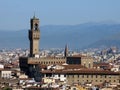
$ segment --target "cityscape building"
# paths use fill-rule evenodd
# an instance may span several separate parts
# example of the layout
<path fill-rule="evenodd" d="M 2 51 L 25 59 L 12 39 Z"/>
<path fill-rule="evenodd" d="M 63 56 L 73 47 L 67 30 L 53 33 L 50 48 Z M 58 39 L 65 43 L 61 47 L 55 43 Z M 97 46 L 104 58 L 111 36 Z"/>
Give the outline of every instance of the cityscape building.
<path fill-rule="evenodd" d="M 88 84 L 96 86 L 97 85 L 105 85 L 112 84 L 119 85 L 120 83 L 120 74 L 119 70 L 116 70 L 116 72 L 110 68 L 109 64 L 106 64 L 97 66 L 97 62 L 96 64 L 94 61 L 95 58 L 93 56 L 85 55 L 79 55 L 81 54 L 73 55 L 69 56 L 68 46 L 66 44 L 65 48 L 64 55 L 61 57 L 52 56 L 40 57 L 39 52 L 39 44 L 40 34 L 39 23 L 39 19 L 34 16 L 33 17 L 30 21 L 30 29 L 28 35 L 29 33 L 30 47 L 30 53 L 28 56 L 19 58 L 20 69 L 30 78 L 34 78 L 36 82 L 41 82 L 46 83 L 47 87 L 53 84 L 57 84 L 56 87 L 58 87 L 61 85 L 66 85 L 64 84 L 71 85 L 75 84 L 82 85 Z M 114 49 L 112 50 L 115 52 L 116 52 Z"/>

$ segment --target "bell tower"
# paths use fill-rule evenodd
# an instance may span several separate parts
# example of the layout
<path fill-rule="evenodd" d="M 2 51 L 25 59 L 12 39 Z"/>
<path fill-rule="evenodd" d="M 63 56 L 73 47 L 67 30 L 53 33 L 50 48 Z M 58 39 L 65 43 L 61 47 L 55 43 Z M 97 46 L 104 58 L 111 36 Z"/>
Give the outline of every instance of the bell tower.
<path fill-rule="evenodd" d="M 33 17 L 32 19 L 31 17 L 30 24 L 29 36 L 30 44 L 30 57 L 39 57 L 39 44 L 40 34 L 39 23 L 39 19 L 34 16 Z"/>

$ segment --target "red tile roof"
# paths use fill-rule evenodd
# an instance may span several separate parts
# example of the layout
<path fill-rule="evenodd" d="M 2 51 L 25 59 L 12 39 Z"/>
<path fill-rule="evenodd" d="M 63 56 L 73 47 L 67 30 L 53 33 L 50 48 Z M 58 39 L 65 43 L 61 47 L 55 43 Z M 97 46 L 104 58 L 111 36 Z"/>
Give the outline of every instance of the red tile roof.
<path fill-rule="evenodd" d="M 103 74 L 107 75 L 105 74 L 110 75 L 120 75 L 120 72 L 116 72 L 104 70 L 88 69 L 70 69 L 66 70 L 56 70 L 50 71 L 52 70 L 45 70 L 41 72 L 44 73 L 54 73 L 63 74 L 61 73 L 66 74 L 97 74 L 100 75 L 98 74 L 102 75 L 101 74 L 105 75 Z"/>

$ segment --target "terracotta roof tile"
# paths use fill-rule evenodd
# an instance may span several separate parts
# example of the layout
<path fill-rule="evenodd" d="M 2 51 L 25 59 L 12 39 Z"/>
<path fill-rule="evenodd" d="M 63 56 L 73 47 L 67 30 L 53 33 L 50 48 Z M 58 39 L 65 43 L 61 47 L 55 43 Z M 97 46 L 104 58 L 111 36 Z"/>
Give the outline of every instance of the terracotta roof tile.
<path fill-rule="evenodd" d="M 113 75 L 120 75 L 120 72 L 116 72 L 104 70 L 88 69 L 77 69 L 79 70 L 75 69 L 70 69 L 72 70 L 68 69 L 70 70 L 52 70 L 54 71 L 46 70 L 42 71 L 42 73 L 61 73 L 62 75 L 62 73 L 66 74 L 64 73 L 69 74 L 104 74 L 107 75 L 105 74 L 110 75 L 108 74 Z"/>

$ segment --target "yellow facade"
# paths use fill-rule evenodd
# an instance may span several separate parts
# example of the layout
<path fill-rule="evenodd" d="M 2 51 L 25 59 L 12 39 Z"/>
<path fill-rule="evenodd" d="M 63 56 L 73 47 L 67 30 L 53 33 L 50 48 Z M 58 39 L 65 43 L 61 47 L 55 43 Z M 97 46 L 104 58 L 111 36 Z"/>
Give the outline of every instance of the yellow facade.
<path fill-rule="evenodd" d="M 93 75 L 89 74 L 88 75 L 84 74 L 68 74 L 67 76 L 67 80 L 68 82 L 67 83 L 71 85 L 71 84 L 76 83 L 84 84 L 85 83 L 92 83 L 94 85 L 98 85 L 104 83 L 105 82 L 114 83 L 118 84 L 116 83 L 120 83 L 120 74 L 115 75 L 111 75 L 107 74 L 109 75 L 99 74 L 101 75 L 97 74 L 91 74 Z"/>

